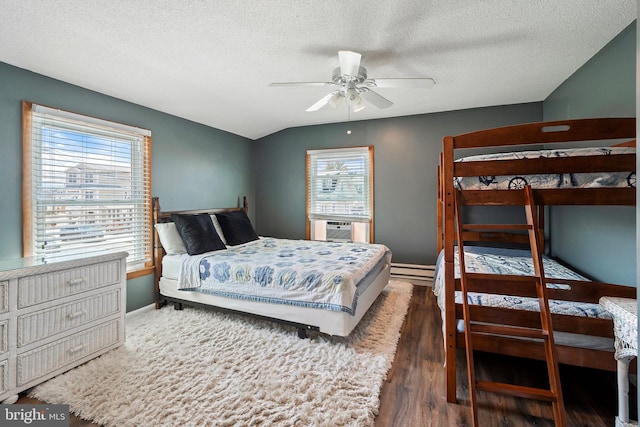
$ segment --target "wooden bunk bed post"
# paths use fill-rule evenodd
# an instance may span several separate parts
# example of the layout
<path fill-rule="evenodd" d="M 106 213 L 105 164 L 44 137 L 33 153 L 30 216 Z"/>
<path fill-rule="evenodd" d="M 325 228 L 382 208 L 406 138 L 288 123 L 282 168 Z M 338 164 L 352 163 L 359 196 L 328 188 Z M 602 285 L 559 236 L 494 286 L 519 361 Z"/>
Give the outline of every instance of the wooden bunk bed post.
<path fill-rule="evenodd" d="M 454 176 L 453 137 L 444 137 L 444 151 L 442 155 L 442 191 L 444 215 L 444 237 L 445 299 L 445 304 L 452 307 L 455 302 L 454 250 Z M 455 310 L 447 310 L 444 318 L 446 334 L 444 338 L 446 375 L 446 385 L 447 402 L 456 403 L 456 324 L 456 317 Z"/>
<path fill-rule="evenodd" d="M 437 237 L 438 235 L 437 249 L 438 255 L 443 248 L 443 237 L 442 222 L 443 216 L 442 193 L 442 182 L 443 182 L 441 174 L 442 174 L 441 168 L 442 162 L 442 152 L 439 157 L 439 163 L 437 169 Z"/>

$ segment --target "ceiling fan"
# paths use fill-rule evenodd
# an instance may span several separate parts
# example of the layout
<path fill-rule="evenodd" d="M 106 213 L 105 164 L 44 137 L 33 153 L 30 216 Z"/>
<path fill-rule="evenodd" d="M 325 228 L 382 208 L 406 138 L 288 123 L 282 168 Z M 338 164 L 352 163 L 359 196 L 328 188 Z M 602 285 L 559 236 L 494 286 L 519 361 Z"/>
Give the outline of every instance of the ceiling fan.
<path fill-rule="evenodd" d="M 317 111 L 327 105 L 337 108 L 344 98 L 352 111 L 356 112 L 365 108 L 364 100 L 380 109 L 384 109 L 392 106 L 393 102 L 374 91 L 373 88 L 409 88 L 424 89 L 434 87 L 435 81 L 430 78 L 382 78 L 374 79 L 368 78 L 366 68 L 360 65 L 361 61 L 361 54 L 352 51 L 340 50 L 338 54 L 340 66 L 334 70 L 331 81 L 327 82 L 291 82 L 271 83 L 270 86 L 338 86 L 338 89 L 328 94 L 305 110 L 309 112 Z"/>

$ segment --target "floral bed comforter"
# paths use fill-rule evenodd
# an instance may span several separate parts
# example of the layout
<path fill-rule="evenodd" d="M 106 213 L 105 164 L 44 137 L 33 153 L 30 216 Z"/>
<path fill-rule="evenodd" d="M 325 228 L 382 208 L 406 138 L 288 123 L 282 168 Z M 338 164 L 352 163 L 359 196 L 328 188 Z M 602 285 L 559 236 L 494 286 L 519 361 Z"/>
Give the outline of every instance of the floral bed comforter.
<path fill-rule="evenodd" d="M 368 286 L 368 279 L 373 277 L 391 260 L 391 253 L 386 246 L 378 244 L 340 243 L 263 238 L 245 244 L 195 256 L 184 255 L 179 275 L 179 289 L 208 293 L 220 296 L 256 301 L 326 309 L 354 314 L 359 294 Z"/>

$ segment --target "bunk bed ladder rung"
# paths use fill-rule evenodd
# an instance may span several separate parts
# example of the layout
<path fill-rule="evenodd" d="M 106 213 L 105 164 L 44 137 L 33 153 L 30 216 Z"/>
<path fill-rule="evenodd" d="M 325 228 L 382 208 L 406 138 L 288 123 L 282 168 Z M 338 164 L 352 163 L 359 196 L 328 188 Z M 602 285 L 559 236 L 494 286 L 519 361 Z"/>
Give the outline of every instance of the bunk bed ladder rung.
<path fill-rule="evenodd" d="M 468 231 L 485 230 L 528 230 L 532 228 L 532 226 L 528 224 L 463 224 L 463 229 Z"/>
<path fill-rule="evenodd" d="M 474 426 L 478 426 L 478 419 L 476 391 L 506 394 L 522 398 L 541 400 L 551 402 L 556 426 L 566 426 L 566 419 L 559 375 L 557 357 L 553 334 L 553 330 L 547 295 L 541 248 L 543 244 L 540 238 L 536 208 L 531 187 L 527 186 L 523 189 L 524 195 L 524 206 L 527 220 L 526 224 L 475 225 L 463 223 L 461 211 L 464 201 L 460 191 L 456 191 L 455 206 L 455 215 L 462 295 L 463 314 L 465 326 L 464 330 L 472 421 Z M 465 266 L 464 251 L 465 231 L 484 229 L 499 229 L 508 230 L 527 230 L 529 244 L 535 273 L 533 277 L 540 306 L 540 329 L 524 328 L 511 325 L 489 324 L 471 322 L 468 297 L 469 282 L 474 276 L 470 272 L 468 278 Z M 544 346 L 550 388 L 544 389 L 485 381 L 476 381 L 473 354 L 473 337 L 479 335 L 509 336 L 541 340 Z"/>
<path fill-rule="evenodd" d="M 486 334 L 497 335 L 537 339 L 544 340 L 548 339 L 549 335 L 547 331 L 539 329 L 521 327 L 490 324 L 473 324 L 472 322 L 470 329 L 471 333 L 475 335 L 488 335 Z"/>
<path fill-rule="evenodd" d="M 504 383 L 481 381 L 476 381 L 476 388 L 479 390 L 494 393 L 508 395 L 522 398 L 553 402 L 557 401 L 557 397 L 550 391 L 552 390 L 517 385 Z"/>

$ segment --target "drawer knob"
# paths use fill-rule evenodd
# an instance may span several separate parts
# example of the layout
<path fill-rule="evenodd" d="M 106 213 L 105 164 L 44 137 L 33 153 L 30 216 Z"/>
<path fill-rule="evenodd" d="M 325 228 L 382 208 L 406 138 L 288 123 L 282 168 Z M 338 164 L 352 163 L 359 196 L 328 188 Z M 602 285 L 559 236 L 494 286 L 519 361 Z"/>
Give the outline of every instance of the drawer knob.
<path fill-rule="evenodd" d="M 68 352 L 72 354 L 83 350 L 84 348 L 84 344 L 80 344 L 76 346 L 69 349 Z"/>
<path fill-rule="evenodd" d="M 70 313 L 67 315 L 68 319 L 72 320 L 79 317 L 83 316 L 85 313 L 85 311 L 84 310 L 80 310 L 75 312 Z"/>
<path fill-rule="evenodd" d="M 85 278 L 75 278 L 77 279 L 72 279 L 67 282 L 68 285 L 70 286 L 79 285 L 85 283 Z"/>

